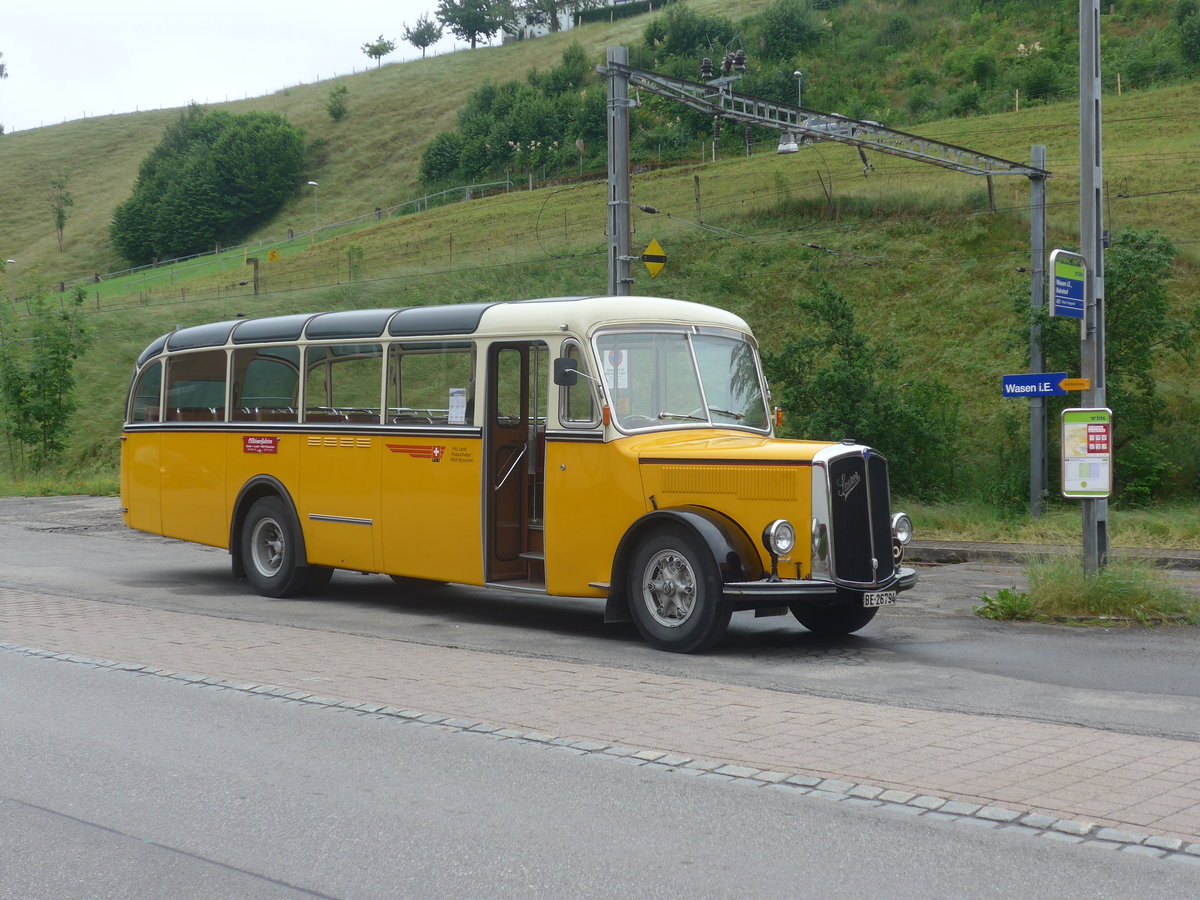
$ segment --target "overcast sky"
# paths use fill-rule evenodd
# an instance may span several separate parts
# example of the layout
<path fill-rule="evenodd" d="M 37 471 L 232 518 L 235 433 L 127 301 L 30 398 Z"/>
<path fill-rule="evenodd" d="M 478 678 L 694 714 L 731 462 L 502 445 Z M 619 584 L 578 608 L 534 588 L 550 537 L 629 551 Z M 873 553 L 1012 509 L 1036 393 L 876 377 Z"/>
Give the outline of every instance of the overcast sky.
<path fill-rule="evenodd" d="M 0 19 L 0 49 L 10 77 L 0 82 L 0 120 L 6 131 L 23 130 L 85 117 L 186 105 L 193 100 L 203 104 L 261 96 L 294 85 L 364 70 L 374 64 L 360 48 L 381 34 L 398 45 L 383 63 L 419 58 L 421 51 L 403 40 L 403 25 L 413 26 L 424 12 L 433 19 L 437 0 L 292 0 L 286 3 L 260 3 L 213 0 L 185 5 L 153 0 L 20 0 L 7 5 Z M 449 52 L 461 44 L 448 34 L 426 54 Z"/>

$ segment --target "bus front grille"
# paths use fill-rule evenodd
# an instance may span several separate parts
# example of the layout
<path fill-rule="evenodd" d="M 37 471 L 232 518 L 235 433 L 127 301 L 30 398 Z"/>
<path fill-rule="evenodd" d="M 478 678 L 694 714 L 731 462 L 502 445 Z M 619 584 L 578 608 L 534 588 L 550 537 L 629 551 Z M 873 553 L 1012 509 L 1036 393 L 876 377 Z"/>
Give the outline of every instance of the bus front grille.
<path fill-rule="evenodd" d="M 866 449 L 833 459 L 829 464 L 832 546 L 834 569 L 838 581 L 862 585 L 872 585 L 888 579 L 895 570 L 892 549 L 887 459 Z"/>

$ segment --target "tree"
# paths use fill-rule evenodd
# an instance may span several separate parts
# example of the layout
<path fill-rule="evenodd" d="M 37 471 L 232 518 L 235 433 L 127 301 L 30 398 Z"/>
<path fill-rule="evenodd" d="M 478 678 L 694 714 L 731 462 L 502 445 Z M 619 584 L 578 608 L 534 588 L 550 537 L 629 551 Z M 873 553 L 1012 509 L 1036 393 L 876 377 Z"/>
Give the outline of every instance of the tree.
<path fill-rule="evenodd" d="M 469 42 L 471 49 L 475 49 L 479 40 L 488 40 L 503 28 L 511 9 L 504 0 L 439 0 L 436 18 L 458 38 Z"/>
<path fill-rule="evenodd" d="M 7 68 L 6 64 L 2 61 L 3 53 L 0 53 L 0 80 L 6 79 L 8 76 Z M 4 127 L 2 123 L 0 123 L 0 135 L 4 134 Z"/>
<path fill-rule="evenodd" d="M 939 381 L 898 376 L 898 360 L 893 346 L 874 344 L 858 330 L 853 305 L 826 282 L 821 282 L 814 295 L 794 301 L 800 327 L 799 336 L 786 342 L 778 353 L 763 353 L 764 368 L 785 415 L 789 436 L 825 440 L 851 438 L 879 449 L 890 459 L 890 481 L 895 492 L 917 499 L 934 499 L 943 496 L 954 481 L 952 474 L 958 431 L 958 407 L 947 387 Z"/>
<path fill-rule="evenodd" d="M 59 461 L 65 446 L 70 418 L 76 409 L 75 386 L 75 361 L 91 342 L 93 336 L 83 321 L 82 307 L 87 295 L 85 287 L 77 286 L 63 303 L 51 303 L 43 291 L 32 296 L 29 318 L 24 321 L 24 329 L 18 331 L 9 303 L 0 312 L 0 405 L 4 412 L 3 422 L 10 449 L 10 462 L 15 463 L 13 440 L 21 450 L 23 458 L 27 451 L 33 468 L 37 472 Z"/>
<path fill-rule="evenodd" d="M 51 178 L 48 189 L 47 197 L 52 213 L 60 252 L 64 251 L 64 231 L 67 218 L 67 209 L 75 204 L 73 198 L 66 187 L 71 177 L 63 172 Z"/>
<path fill-rule="evenodd" d="M 332 121 L 339 121 L 344 118 L 348 111 L 348 107 L 346 98 L 349 92 L 347 85 L 338 85 L 331 90 L 326 103 L 326 110 Z"/>
<path fill-rule="evenodd" d="M 434 21 L 426 14 L 422 14 L 418 19 L 415 26 L 410 29 L 405 23 L 403 31 L 405 40 L 422 51 L 422 58 L 425 58 L 426 50 L 440 39 L 443 33 L 442 27 Z"/>
<path fill-rule="evenodd" d="M 109 231 L 113 247 L 126 259 L 135 264 L 210 250 L 216 242 L 236 243 L 261 222 L 270 217 L 295 190 L 304 160 L 304 134 L 280 115 L 257 112 L 236 115 L 223 111 L 209 112 L 193 103 L 166 131 L 160 144 L 142 161 L 131 197 L 115 210 Z"/>
<path fill-rule="evenodd" d="M 1166 488 L 1171 467 L 1164 454 L 1163 434 L 1170 431 L 1165 403 L 1159 391 L 1156 373 L 1159 358 L 1167 352 L 1190 362 L 1200 340 L 1200 304 L 1193 304 L 1173 315 L 1167 296 L 1176 250 L 1170 239 L 1156 230 L 1125 229 L 1105 253 L 1106 401 L 1117 419 L 1114 468 L 1122 502 L 1137 503 Z M 1043 347 L 1046 357 L 1046 371 L 1078 371 L 1080 346 L 1077 320 L 1048 318 L 1044 308 L 1035 318 L 1043 324 Z M 1020 304 L 1027 309 L 1027 293 Z"/>
<path fill-rule="evenodd" d="M 378 67 L 380 64 L 382 57 L 394 51 L 396 46 L 395 42 L 384 38 L 381 33 L 376 40 L 372 42 L 367 42 L 362 45 L 362 49 L 365 54 L 376 61 Z"/>

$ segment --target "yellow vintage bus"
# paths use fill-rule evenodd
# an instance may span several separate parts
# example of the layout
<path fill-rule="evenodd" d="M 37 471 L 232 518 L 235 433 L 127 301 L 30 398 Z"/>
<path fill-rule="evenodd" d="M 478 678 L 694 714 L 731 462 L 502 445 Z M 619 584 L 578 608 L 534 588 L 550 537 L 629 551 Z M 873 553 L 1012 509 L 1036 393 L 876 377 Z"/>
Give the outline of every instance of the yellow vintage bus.
<path fill-rule="evenodd" d="M 677 300 L 643 297 L 570 297 L 549 299 L 301 314 L 214 323 L 179 329 L 154 341 L 135 362 L 122 437 L 121 491 L 124 520 L 135 529 L 230 550 L 233 572 L 266 597 L 287 597 L 324 587 L 336 569 L 604 600 L 607 621 L 631 621 L 652 646 L 685 653 L 719 641 L 734 611 L 793 615 L 819 634 L 853 633 L 917 582 L 914 570 L 900 566 L 912 523 L 890 510 L 887 460 L 862 444 L 778 440 L 754 338 L 743 319 L 719 309 Z"/>

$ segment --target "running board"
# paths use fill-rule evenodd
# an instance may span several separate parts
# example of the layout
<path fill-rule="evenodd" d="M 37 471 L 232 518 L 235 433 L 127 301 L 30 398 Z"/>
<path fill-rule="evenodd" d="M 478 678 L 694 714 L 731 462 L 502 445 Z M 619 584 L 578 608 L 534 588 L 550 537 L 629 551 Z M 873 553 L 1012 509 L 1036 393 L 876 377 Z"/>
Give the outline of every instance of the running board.
<path fill-rule="evenodd" d="M 518 592 L 545 595 L 547 594 L 547 588 L 543 585 L 538 586 L 525 583 L 514 583 L 489 581 L 484 584 L 485 587 Z"/>

